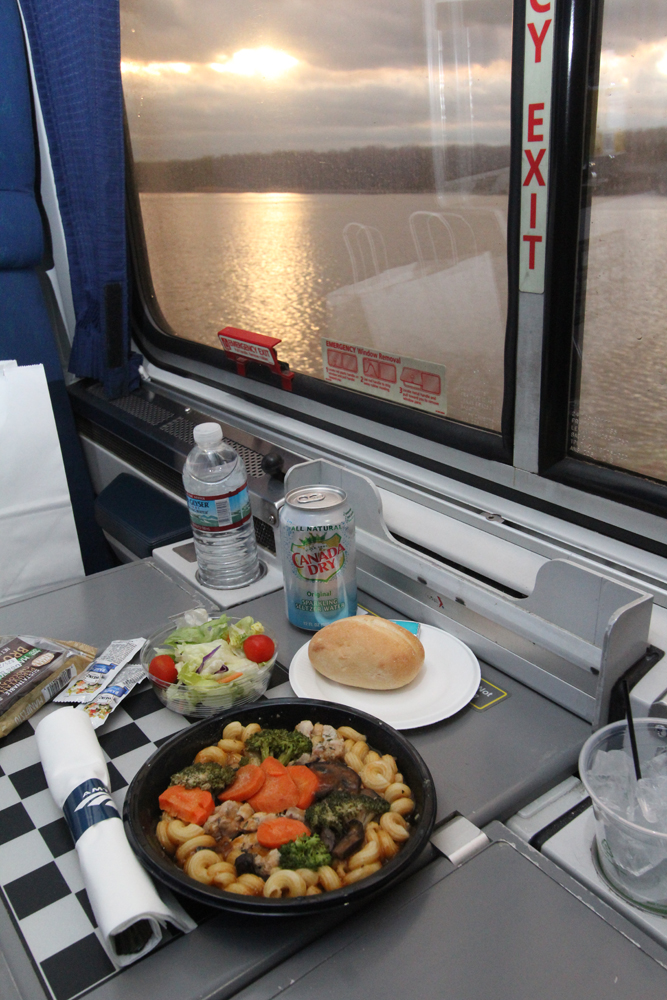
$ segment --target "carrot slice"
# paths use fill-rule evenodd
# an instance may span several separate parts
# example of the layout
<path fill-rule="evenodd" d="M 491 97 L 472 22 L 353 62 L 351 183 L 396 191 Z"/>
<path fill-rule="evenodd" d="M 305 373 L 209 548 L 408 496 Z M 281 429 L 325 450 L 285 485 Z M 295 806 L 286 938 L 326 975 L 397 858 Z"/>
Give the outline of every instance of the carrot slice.
<path fill-rule="evenodd" d="M 261 790 L 248 801 L 255 811 L 278 813 L 296 805 L 299 798 L 298 789 L 287 773 L 276 777 L 267 774 L 266 780 Z"/>
<path fill-rule="evenodd" d="M 277 817 L 265 820 L 257 828 L 257 839 L 260 845 L 270 849 L 277 848 L 304 835 L 310 835 L 310 829 L 302 822 L 284 817 Z"/>
<path fill-rule="evenodd" d="M 172 785 L 159 796 L 160 808 L 187 823 L 192 823 L 202 826 L 214 810 L 215 806 L 211 792 L 196 788 L 189 789 L 178 785 Z"/>
<path fill-rule="evenodd" d="M 234 800 L 239 801 L 246 801 L 258 793 L 265 783 L 267 776 L 260 766 L 253 764 L 248 764 L 239 768 L 232 784 L 217 797 L 222 801 Z"/>
<path fill-rule="evenodd" d="M 287 768 L 279 761 L 275 758 L 271 757 L 266 757 L 262 763 L 261 766 L 268 775 L 275 777 L 280 777 L 287 773 Z"/>
<path fill-rule="evenodd" d="M 315 772 L 304 765 L 291 765 L 287 771 L 291 779 L 295 784 L 299 792 L 299 799 L 297 802 L 297 807 L 303 809 L 307 808 L 312 804 L 319 785 L 319 780 Z"/>
<path fill-rule="evenodd" d="M 242 676 L 242 672 L 235 672 L 225 676 L 221 679 L 217 679 L 218 684 L 225 684 L 237 679 Z"/>

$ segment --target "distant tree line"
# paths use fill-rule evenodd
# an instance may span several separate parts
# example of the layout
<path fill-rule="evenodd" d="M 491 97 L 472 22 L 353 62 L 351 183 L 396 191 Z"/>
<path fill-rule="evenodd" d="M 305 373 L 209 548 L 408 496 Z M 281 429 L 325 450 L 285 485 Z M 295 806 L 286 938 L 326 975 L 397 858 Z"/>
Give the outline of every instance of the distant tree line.
<path fill-rule="evenodd" d="M 332 192 L 423 192 L 435 190 L 433 150 L 430 146 L 409 146 L 397 147 L 369 146 L 328 152 L 306 151 L 280 151 L 269 153 L 243 153 L 183 160 L 141 161 L 134 164 L 138 187 L 141 192 L 239 192 L 243 191 Z M 655 191 L 667 195 L 667 128 L 629 130 L 599 140 L 591 181 L 595 194 L 622 194 Z M 452 145 L 447 147 L 443 160 L 445 182 L 468 177 L 476 178 L 474 191 L 506 191 L 506 178 L 498 184 L 495 174 L 509 167 L 510 151 L 508 146 L 473 145 Z"/>
<path fill-rule="evenodd" d="M 269 153 L 246 153 L 204 157 L 189 160 L 145 161 L 135 163 L 137 185 L 141 192 L 262 192 L 275 191 L 298 192 L 421 192 L 434 190 L 433 152 L 431 147 L 407 146 L 397 148 L 370 146 L 338 151 L 280 151 Z M 509 166 L 510 147 L 476 145 L 448 147 L 444 163 L 446 180 L 498 171 Z"/>

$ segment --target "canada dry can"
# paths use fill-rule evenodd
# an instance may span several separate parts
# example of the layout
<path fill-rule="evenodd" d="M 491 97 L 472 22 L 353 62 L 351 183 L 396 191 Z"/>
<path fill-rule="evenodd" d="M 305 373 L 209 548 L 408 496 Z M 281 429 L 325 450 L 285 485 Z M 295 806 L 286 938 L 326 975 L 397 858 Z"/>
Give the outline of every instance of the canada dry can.
<path fill-rule="evenodd" d="M 287 615 L 291 623 L 303 629 L 315 631 L 332 622 L 356 614 L 356 578 L 354 514 L 344 491 L 334 487 L 308 486 L 289 491 L 280 513 L 282 558 L 286 597 Z"/>

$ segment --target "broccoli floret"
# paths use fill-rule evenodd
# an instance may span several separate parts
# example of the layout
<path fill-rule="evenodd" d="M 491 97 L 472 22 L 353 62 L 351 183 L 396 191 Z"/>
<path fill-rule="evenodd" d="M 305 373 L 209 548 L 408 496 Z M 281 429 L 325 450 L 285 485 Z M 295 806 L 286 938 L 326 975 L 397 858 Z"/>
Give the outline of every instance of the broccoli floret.
<path fill-rule="evenodd" d="M 341 837 L 352 821 L 359 820 L 363 823 L 367 817 L 380 815 L 389 810 L 390 804 L 383 799 L 360 794 L 354 794 L 342 792 L 333 792 L 320 801 L 313 804 L 306 810 L 305 821 L 311 830 L 321 831 L 325 829 L 331 830 L 337 837 Z"/>
<path fill-rule="evenodd" d="M 265 729 L 247 738 L 245 745 L 246 749 L 251 755 L 260 757 L 262 761 L 270 756 L 276 758 L 284 765 L 304 754 L 310 754 L 312 750 L 312 743 L 310 739 L 297 731 L 290 731 L 283 729 Z"/>
<path fill-rule="evenodd" d="M 280 867 L 284 869 L 295 869 L 306 868 L 315 870 L 321 867 L 330 865 L 332 861 L 331 855 L 317 834 L 310 836 L 304 834 L 297 839 L 289 842 L 280 847 Z"/>
<path fill-rule="evenodd" d="M 214 762 L 194 763 L 171 776 L 170 785 L 181 785 L 187 788 L 199 788 L 205 791 L 210 791 L 213 795 L 222 790 L 232 783 L 235 777 L 235 769 L 229 766 L 224 767 Z"/>

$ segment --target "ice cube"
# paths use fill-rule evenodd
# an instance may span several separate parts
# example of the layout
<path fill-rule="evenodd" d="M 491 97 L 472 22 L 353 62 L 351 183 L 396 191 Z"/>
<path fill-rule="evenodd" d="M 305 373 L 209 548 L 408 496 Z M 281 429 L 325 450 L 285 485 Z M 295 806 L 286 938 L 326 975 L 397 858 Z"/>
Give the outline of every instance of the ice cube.
<path fill-rule="evenodd" d="M 643 777 L 649 778 L 652 777 L 662 777 L 667 778 L 667 747 L 661 747 L 656 752 L 653 758 L 642 764 L 641 768 Z"/>
<path fill-rule="evenodd" d="M 625 816 L 634 809 L 635 802 L 634 791 L 635 778 L 632 758 L 622 750 L 603 751 L 599 750 L 592 762 L 587 778 L 590 787 L 603 804 Z"/>
<path fill-rule="evenodd" d="M 665 860 L 665 846 L 654 839 L 646 840 L 627 832 L 619 827 L 611 828 L 607 827 L 606 834 L 606 842 L 615 864 L 633 876 L 639 877 L 646 874 Z"/>
<path fill-rule="evenodd" d="M 614 778 L 626 776 L 631 776 L 634 772 L 632 757 L 623 750 L 612 750 L 608 751 L 598 750 L 593 762 L 589 773 L 601 777 L 610 777 Z"/>
<path fill-rule="evenodd" d="M 667 775 L 651 776 L 642 778 L 636 785 L 636 795 L 641 814 L 637 819 L 642 823 L 642 818 L 656 828 L 659 832 L 667 834 Z"/>

